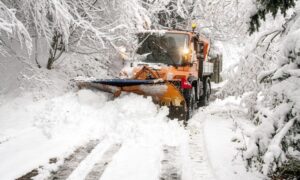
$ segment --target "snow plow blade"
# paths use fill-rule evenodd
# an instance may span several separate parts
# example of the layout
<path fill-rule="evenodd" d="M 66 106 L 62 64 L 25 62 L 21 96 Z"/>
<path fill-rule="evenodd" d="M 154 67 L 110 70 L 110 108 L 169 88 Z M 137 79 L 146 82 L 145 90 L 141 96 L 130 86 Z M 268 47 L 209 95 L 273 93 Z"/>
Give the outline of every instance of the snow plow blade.
<path fill-rule="evenodd" d="M 180 120 L 185 120 L 186 114 L 187 109 L 185 100 L 181 92 L 171 83 L 167 81 L 163 81 L 162 79 L 144 80 L 130 79 L 109 79 L 107 80 L 81 80 L 77 81 L 77 84 L 80 89 L 83 88 L 95 89 L 106 92 L 114 94 L 115 97 L 117 97 L 123 92 L 135 93 L 141 95 L 147 96 L 151 96 L 154 102 L 159 104 L 163 106 L 168 106 L 170 109 L 169 118 L 177 118 Z"/>

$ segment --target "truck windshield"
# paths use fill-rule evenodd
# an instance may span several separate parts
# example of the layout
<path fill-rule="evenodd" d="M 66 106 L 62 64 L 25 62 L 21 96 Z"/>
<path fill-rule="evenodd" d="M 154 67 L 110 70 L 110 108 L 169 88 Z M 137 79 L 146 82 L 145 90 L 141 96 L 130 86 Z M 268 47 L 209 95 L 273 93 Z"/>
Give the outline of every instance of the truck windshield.
<path fill-rule="evenodd" d="M 145 33 L 139 35 L 139 42 L 142 43 L 138 50 L 137 49 L 137 53 L 144 56 L 143 62 L 152 63 L 161 63 L 169 65 L 182 65 L 183 61 L 182 60 L 183 55 L 183 51 L 188 48 L 188 35 L 186 34 L 174 33 L 166 33 L 162 35 L 158 34 L 149 34 Z"/>

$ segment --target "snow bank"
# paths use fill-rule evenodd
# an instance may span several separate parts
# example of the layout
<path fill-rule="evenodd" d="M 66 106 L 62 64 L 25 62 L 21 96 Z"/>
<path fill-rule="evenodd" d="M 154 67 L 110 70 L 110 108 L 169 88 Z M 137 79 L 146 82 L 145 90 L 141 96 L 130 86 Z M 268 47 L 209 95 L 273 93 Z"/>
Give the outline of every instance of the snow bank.
<path fill-rule="evenodd" d="M 160 162 L 162 155 L 162 145 L 177 146 L 187 146 L 188 134 L 177 121 L 171 121 L 166 117 L 168 113 L 168 109 L 164 107 L 161 108 L 153 103 L 151 99 L 132 94 L 123 94 L 121 97 L 111 101 L 108 95 L 100 92 L 95 92 L 88 90 L 81 90 L 76 93 L 68 93 L 64 95 L 49 99 L 45 99 L 34 102 L 29 94 L 27 98 L 17 98 L 9 102 L 3 103 L 0 107 L 0 157 L 1 161 L 0 168 L 0 174 L 3 179 L 11 179 L 19 177 L 25 173 L 42 165 L 47 166 L 48 162 L 50 158 L 57 157 L 60 161 L 69 154 L 77 147 L 87 142 L 92 139 L 107 139 L 112 143 L 121 143 L 122 147 L 116 156 L 116 161 L 109 166 L 103 177 L 109 179 L 132 179 L 131 171 L 135 171 L 135 179 L 153 179 L 158 178 Z M 122 165 L 123 171 L 114 171 Z M 143 170 L 140 166 L 141 162 L 146 166 Z M 140 172 L 136 171 L 136 167 L 140 167 Z M 128 160 L 128 154 L 133 154 L 130 158 Z M 126 164 L 127 161 L 133 161 L 129 164 Z"/>
<path fill-rule="evenodd" d="M 255 167 L 266 175 L 284 177 L 284 172 L 291 178 L 297 173 L 291 172 L 285 172 L 279 169 L 285 164 L 289 167 L 289 163 L 300 158 L 296 155 L 299 151 L 294 144 L 298 139 L 297 135 L 299 124 L 299 117 L 300 111 L 299 107 L 300 101 L 300 80 L 299 76 L 300 54 L 300 28 L 299 24 L 300 20 L 299 16 L 295 14 L 290 17 L 294 19 L 292 22 L 287 21 L 288 31 L 282 33 L 282 37 L 277 40 L 281 43 L 271 43 L 271 46 L 275 46 L 278 50 L 277 59 L 277 67 L 270 71 L 261 72 L 260 79 L 263 84 L 262 92 L 263 96 L 256 106 L 257 110 L 253 119 L 258 126 L 249 141 L 249 147 L 247 150 L 245 155 L 249 162 L 249 166 Z M 297 3 L 297 8 L 291 12 L 299 13 L 300 3 Z"/>
<path fill-rule="evenodd" d="M 247 141 L 254 130 L 254 126 L 247 119 L 247 110 L 241 106 L 241 98 L 236 98 L 231 96 L 223 100 L 218 99 L 205 108 L 200 108 L 199 110 L 191 120 L 188 126 L 195 126 L 201 128 L 204 138 L 205 152 L 208 156 L 209 165 L 212 169 L 212 171 L 216 179 L 241 179 L 248 180 L 263 179 L 262 175 L 256 172 L 247 172 L 246 165 L 242 157 L 242 149 L 244 149 Z"/>

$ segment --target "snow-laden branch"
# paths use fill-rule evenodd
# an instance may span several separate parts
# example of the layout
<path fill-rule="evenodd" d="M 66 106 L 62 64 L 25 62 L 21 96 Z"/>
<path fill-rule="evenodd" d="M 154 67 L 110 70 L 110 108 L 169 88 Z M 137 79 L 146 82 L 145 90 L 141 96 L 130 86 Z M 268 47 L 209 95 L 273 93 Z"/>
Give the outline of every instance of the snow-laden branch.
<path fill-rule="evenodd" d="M 17 38 L 23 47 L 23 43 L 28 52 L 28 54 L 30 54 L 32 49 L 32 40 L 29 34 L 29 33 L 23 24 L 16 18 L 15 13 L 15 9 L 9 9 L 1 0 L 0 3 L 0 33 L 1 37 L 5 37 L 7 38 L 12 37 Z M 8 48 L 3 45 L 6 43 L 0 42 L 0 54 L 5 55 L 7 52 L 6 48 Z M 4 39 L 1 38 L 1 42 Z"/>
<path fill-rule="evenodd" d="M 263 169 L 264 174 L 268 174 L 270 169 L 272 168 L 273 161 L 278 161 L 279 157 L 281 161 L 282 161 L 286 160 L 284 152 L 282 151 L 281 144 L 283 139 L 294 124 L 298 117 L 294 117 L 286 123 L 283 127 L 273 138 L 269 145 L 268 150 L 265 154 L 264 157 L 264 161 L 265 163 Z"/>

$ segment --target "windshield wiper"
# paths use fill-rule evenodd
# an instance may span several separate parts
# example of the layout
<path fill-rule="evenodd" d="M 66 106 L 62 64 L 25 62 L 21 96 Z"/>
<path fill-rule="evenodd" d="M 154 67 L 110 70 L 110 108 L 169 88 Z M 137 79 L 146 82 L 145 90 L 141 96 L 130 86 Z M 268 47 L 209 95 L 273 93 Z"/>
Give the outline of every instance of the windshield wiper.
<path fill-rule="evenodd" d="M 178 68 L 178 66 L 171 56 L 169 54 L 167 50 L 163 48 L 159 45 L 155 43 L 152 43 L 162 50 L 162 51 L 166 56 L 167 54 L 167 56 L 171 61 L 173 65 L 177 68 Z"/>
<path fill-rule="evenodd" d="M 170 56 L 168 52 L 164 53 L 167 55 L 173 64 L 176 68 L 177 70 L 178 66 L 171 56 Z"/>

